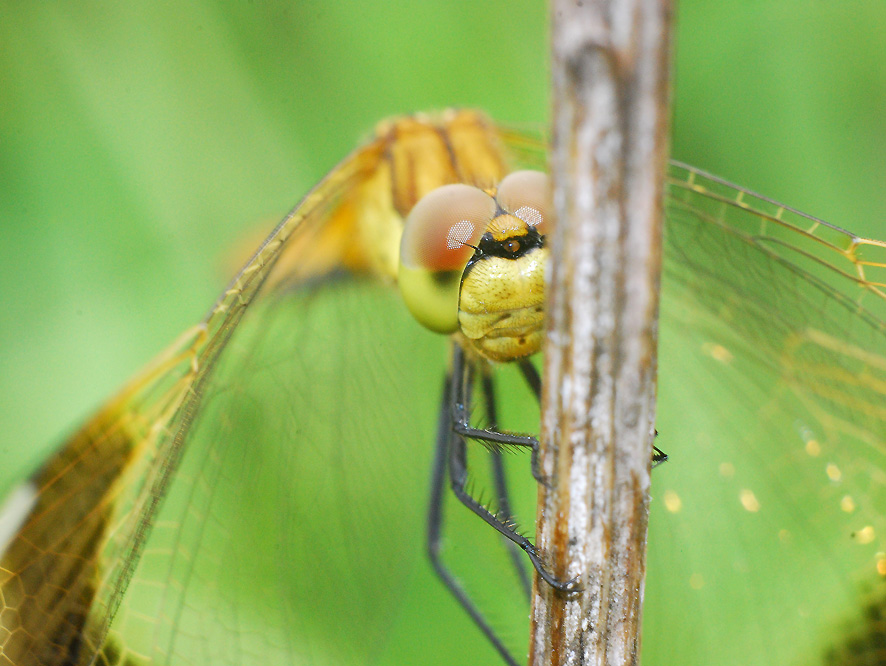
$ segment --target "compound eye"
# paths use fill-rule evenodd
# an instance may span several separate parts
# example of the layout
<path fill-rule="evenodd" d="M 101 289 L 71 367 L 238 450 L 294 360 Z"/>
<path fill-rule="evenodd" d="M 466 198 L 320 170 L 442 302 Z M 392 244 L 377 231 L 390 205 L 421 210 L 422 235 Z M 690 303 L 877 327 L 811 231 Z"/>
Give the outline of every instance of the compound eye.
<path fill-rule="evenodd" d="M 445 185 L 430 192 L 415 205 L 405 221 L 400 253 L 399 286 L 404 301 L 415 318 L 429 329 L 443 333 L 451 333 L 458 330 L 458 304 L 461 276 L 489 222 L 496 213 L 495 200 L 480 189 L 463 184 Z"/>
<path fill-rule="evenodd" d="M 553 219 L 553 211 L 551 181 L 548 175 L 542 172 L 526 170 L 512 173 L 505 177 L 500 184 L 496 194 L 496 199 L 503 210 L 523 221 L 528 225 L 533 226 L 543 235 L 548 232 Z"/>

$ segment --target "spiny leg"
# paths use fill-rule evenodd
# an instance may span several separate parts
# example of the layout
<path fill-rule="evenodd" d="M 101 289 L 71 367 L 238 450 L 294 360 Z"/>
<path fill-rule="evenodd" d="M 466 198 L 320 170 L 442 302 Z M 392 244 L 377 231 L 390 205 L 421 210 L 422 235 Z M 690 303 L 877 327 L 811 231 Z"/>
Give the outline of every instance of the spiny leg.
<path fill-rule="evenodd" d="M 431 480 L 431 487 L 427 528 L 427 545 L 429 557 L 435 571 L 448 589 L 509 666 L 518 666 L 518 662 L 503 644 L 477 606 L 472 602 L 467 593 L 444 563 L 440 555 L 441 536 L 443 527 L 443 491 L 446 473 L 446 467 L 451 441 L 455 436 L 452 430 L 451 414 L 452 388 L 451 376 L 447 376 L 445 381 L 438 424 Z"/>
<path fill-rule="evenodd" d="M 668 455 L 657 447 L 658 446 L 653 445 L 652 465 L 652 469 L 663 463 L 668 461 Z M 658 438 L 657 437 L 659 433 L 656 428 L 654 431 L 654 437 Z"/>
<path fill-rule="evenodd" d="M 491 450 L 491 467 L 497 498 L 499 513 L 509 518 L 514 515 L 511 506 L 503 460 L 503 456 L 501 450 Z M 491 428 L 496 428 L 498 421 L 494 381 L 488 366 L 484 366 L 482 374 L 481 387 L 487 417 Z M 531 581 L 525 567 L 519 550 L 515 543 L 508 539 L 504 542 L 511 558 L 512 564 L 519 578 L 525 594 L 528 601 L 531 594 Z"/>
<path fill-rule="evenodd" d="M 527 358 L 523 358 L 518 361 L 518 366 L 523 376 L 525 381 L 539 404 L 541 403 L 541 378 L 534 364 Z"/>
<path fill-rule="evenodd" d="M 453 345 L 452 381 L 454 436 L 450 439 L 449 458 L 449 471 L 451 488 L 460 501 L 493 528 L 512 541 L 526 553 L 541 578 L 554 588 L 566 592 L 573 592 L 576 588 L 576 580 L 561 581 L 546 569 L 534 545 L 524 536 L 518 533 L 514 526 L 500 519 L 469 494 L 465 488 L 467 481 L 467 459 L 465 437 L 475 438 L 494 444 L 529 446 L 537 449 L 537 442 L 534 438 L 507 434 L 494 431 L 477 429 L 469 426 L 467 418 L 473 373 L 473 364 L 466 362 L 463 350 L 457 345 Z"/>
<path fill-rule="evenodd" d="M 540 407 L 541 403 L 541 378 L 534 364 L 527 358 L 523 358 L 518 361 L 518 366 L 525 381 Z M 542 473 L 540 463 L 540 445 L 536 438 L 531 455 L 531 466 L 532 474 L 536 481 L 547 487 L 550 485 Z"/>
<path fill-rule="evenodd" d="M 497 432 L 497 418 L 493 384 L 488 374 L 484 374 L 482 387 L 486 410 L 492 427 L 488 429 L 473 428 L 468 421 L 474 367 L 466 361 L 463 350 L 457 345 L 453 345 L 453 360 L 452 375 L 447 377 L 438 427 L 428 524 L 428 549 L 433 566 L 447 587 L 509 664 L 516 663 L 467 594 L 441 560 L 439 551 L 442 526 L 442 488 L 445 481 L 445 462 L 448 457 L 451 486 L 458 499 L 511 542 L 525 551 L 541 577 L 553 587 L 566 592 L 576 590 L 576 581 L 559 581 L 544 569 L 534 545 L 516 531 L 512 525 L 493 514 L 466 491 L 467 473 L 466 437 L 484 441 L 493 453 L 493 472 L 501 511 L 507 516 L 511 515 L 507 490 L 500 455 L 497 446 L 517 446 L 531 448 L 533 476 L 544 484 L 538 461 L 539 446 L 536 438 Z M 537 370 L 528 358 L 517 363 L 534 397 L 540 402 L 541 380 Z M 667 460 L 667 455 L 654 446 L 653 467 Z M 517 569 L 525 574 L 525 570 L 516 562 Z"/>
<path fill-rule="evenodd" d="M 493 420 L 492 427 L 485 429 L 476 428 L 470 425 L 469 420 L 470 388 L 453 402 L 453 428 L 455 432 L 464 437 L 480 441 L 492 450 L 502 447 L 511 446 L 531 449 L 531 472 L 537 482 L 548 485 L 541 472 L 540 467 L 539 455 L 540 447 L 536 437 L 500 432 L 496 429 L 497 422 Z M 518 363 L 537 401 L 540 396 L 540 379 L 534 367 L 527 359 Z M 453 369 L 458 362 L 459 367 L 472 366 L 465 361 L 463 350 L 457 345 L 453 345 Z M 527 376 L 527 372 L 523 367 L 524 361 L 535 375 L 535 383 Z M 453 376 L 458 377 L 453 370 Z"/>

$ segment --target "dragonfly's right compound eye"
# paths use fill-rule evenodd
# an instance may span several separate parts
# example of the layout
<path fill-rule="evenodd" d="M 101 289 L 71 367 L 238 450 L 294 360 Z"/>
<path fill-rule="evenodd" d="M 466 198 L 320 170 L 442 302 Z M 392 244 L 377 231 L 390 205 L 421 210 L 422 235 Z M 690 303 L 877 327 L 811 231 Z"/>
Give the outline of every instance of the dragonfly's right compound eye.
<path fill-rule="evenodd" d="M 496 193 L 496 198 L 502 209 L 528 225 L 535 227 L 542 237 L 551 231 L 553 208 L 550 176 L 542 172 L 530 170 L 512 172 L 502 180 Z"/>
<path fill-rule="evenodd" d="M 484 191 L 464 184 L 453 184 L 441 187 L 429 193 L 416 204 L 406 219 L 401 244 L 399 274 L 398 281 L 402 297 L 414 317 L 427 328 L 440 333 L 452 333 L 459 329 L 458 316 L 459 292 L 462 274 L 489 222 L 496 213 L 496 201 Z"/>

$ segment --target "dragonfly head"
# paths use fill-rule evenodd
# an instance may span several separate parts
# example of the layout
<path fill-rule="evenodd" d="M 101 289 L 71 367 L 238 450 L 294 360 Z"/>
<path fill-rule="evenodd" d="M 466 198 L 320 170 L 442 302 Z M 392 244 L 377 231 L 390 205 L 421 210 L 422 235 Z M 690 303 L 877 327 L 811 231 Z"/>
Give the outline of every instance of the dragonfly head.
<path fill-rule="evenodd" d="M 399 285 L 405 303 L 417 320 L 429 329 L 442 333 L 459 333 L 481 356 L 498 361 L 509 361 L 536 353 L 543 337 L 544 307 L 544 268 L 547 257 L 544 239 L 551 212 L 549 177 L 541 172 L 521 171 L 508 175 L 493 193 L 463 184 L 447 185 L 432 191 L 417 203 L 407 218 L 401 243 Z"/>

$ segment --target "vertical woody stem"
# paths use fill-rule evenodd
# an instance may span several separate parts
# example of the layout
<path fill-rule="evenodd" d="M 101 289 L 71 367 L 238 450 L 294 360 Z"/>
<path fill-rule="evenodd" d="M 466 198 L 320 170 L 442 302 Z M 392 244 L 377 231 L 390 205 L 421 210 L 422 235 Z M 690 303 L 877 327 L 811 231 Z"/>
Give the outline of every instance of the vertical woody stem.
<path fill-rule="evenodd" d="M 638 663 L 644 581 L 656 371 L 656 336 L 664 173 L 667 157 L 669 40 L 671 9 L 669 0 L 556 0 L 552 1 L 554 118 L 552 166 L 558 224 L 552 239 L 553 262 L 548 289 L 548 325 L 542 414 L 543 470 L 551 484 L 539 491 L 538 544 L 554 572 L 564 579 L 577 577 L 581 590 L 568 596 L 538 582 L 533 606 L 530 663 L 539 666 L 566 664 L 622 665 Z"/>

